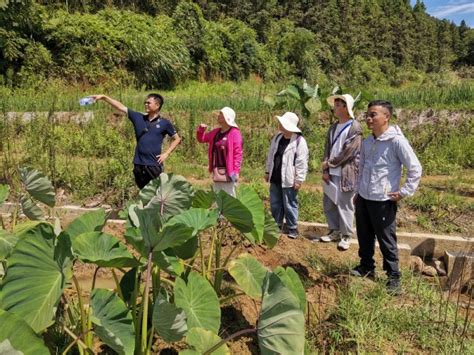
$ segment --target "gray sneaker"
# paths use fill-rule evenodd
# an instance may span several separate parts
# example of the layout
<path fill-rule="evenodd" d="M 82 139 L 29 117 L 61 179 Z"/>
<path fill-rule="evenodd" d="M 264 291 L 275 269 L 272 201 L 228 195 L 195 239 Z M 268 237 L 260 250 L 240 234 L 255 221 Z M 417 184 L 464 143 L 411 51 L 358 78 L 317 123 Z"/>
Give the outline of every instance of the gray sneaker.
<path fill-rule="evenodd" d="M 336 242 L 340 240 L 341 239 L 340 232 L 335 230 L 331 230 L 328 235 L 322 236 L 320 237 L 320 241 L 323 242 L 327 243 L 328 242 Z"/>
<path fill-rule="evenodd" d="M 297 239 L 298 237 L 298 230 L 289 230 L 287 236 L 292 239 Z"/>
<path fill-rule="evenodd" d="M 337 246 L 339 250 L 344 251 L 348 250 L 350 248 L 350 244 L 351 236 L 349 235 L 343 235 L 342 234 L 341 239 Z"/>

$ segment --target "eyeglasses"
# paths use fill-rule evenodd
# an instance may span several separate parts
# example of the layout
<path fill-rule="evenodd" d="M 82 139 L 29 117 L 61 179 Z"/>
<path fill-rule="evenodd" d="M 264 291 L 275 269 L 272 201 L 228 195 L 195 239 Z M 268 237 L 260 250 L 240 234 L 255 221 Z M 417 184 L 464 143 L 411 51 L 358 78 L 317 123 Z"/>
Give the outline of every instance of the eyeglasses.
<path fill-rule="evenodd" d="M 366 112 L 364 115 L 364 119 L 367 120 L 369 118 L 373 119 L 373 118 L 377 117 L 378 113 L 376 112 Z"/>

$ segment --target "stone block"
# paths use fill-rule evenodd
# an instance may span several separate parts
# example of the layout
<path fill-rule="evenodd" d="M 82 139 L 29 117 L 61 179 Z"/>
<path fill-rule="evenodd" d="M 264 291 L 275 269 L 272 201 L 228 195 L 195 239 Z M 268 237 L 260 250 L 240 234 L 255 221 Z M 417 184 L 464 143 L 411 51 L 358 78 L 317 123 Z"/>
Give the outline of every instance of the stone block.
<path fill-rule="evenodd" d="M 467 285 L 474 279 L 474 253 L 445 251 L 445 264 L 448 277 L 447 281 L 446 286 L 452 290 L 461 290 Z"/>

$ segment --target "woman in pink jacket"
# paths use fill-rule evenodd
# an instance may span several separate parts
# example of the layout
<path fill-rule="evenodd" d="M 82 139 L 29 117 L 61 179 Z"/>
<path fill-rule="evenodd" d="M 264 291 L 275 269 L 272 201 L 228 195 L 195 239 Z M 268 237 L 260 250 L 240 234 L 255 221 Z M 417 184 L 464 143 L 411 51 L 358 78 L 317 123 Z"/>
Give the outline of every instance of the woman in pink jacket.
<path fill-rule="evenodd" d="M 235 121 L 235 111 L 228 107 L 223 107 L 219 112 L 218 121 L 219 127 L 207 132 L 207 125 L 201 123 L 197 129 L 197 138 L 200 143 L 208 143 L 209 172 L 211 173 L 214 184 L 214 191 L 218 191 L 223 190 L 230 195 L 235 197 L 236 193 L 235 188 L 239 177 L 242 159 L 242 139 L 240 131 Z"/>

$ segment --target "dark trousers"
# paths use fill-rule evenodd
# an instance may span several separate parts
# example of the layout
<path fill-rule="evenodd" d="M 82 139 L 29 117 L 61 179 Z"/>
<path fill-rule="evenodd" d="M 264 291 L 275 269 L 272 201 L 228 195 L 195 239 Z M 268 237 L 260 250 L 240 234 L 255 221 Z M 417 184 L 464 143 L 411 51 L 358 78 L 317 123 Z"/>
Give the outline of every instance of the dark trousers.
<path fill-rule="evenodd" d="M 364 199 L 359 195 L 356 201 L 356 218 L 357 234 L 359 245 L 359 257 L 362 259 L 360 264 L 365 270 L 370 271 L 375 269 L 375 262 L 373 257 L 375 250 L 375 238 L 377 238 L 383 258 L 383 268 L 389 278 L 399 278 L 400 276 L 397 244 L 396 229 L 396 221 L 397 203 L 393 201 L 372 201 Z"/>
<path fill-rule="evenodd" d="M 133 172 L 137 186 L 141 189 L 147 185 L 151 180 L 158 178 L 163 171 L 163 165 L 155 166 L 149 166 L 139 165 L 135 164 L 134 167 Z"/>

